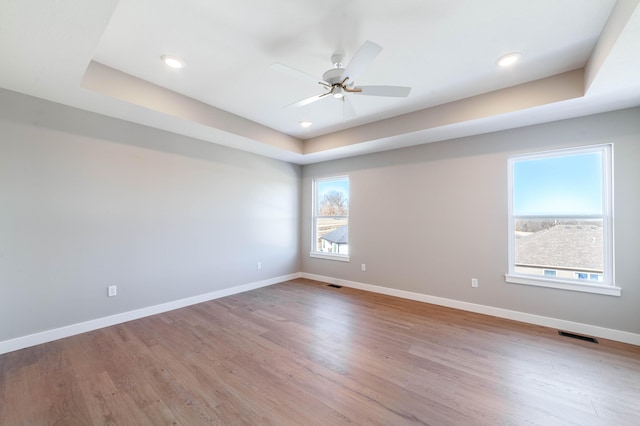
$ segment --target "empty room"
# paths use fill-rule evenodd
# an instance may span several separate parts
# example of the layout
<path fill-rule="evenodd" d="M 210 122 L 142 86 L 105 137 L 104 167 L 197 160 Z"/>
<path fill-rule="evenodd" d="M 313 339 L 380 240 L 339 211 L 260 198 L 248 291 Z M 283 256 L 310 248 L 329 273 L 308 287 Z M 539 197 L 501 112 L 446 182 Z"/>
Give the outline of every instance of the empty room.
<path fill-rule="evenodd" d="M 244 1 L 165 0 L 1 0 L 0 5 L 0 341 L 0 426 L 35 425 L 639 425 L 640 417 L 640 0 L 412 0 Z"/>

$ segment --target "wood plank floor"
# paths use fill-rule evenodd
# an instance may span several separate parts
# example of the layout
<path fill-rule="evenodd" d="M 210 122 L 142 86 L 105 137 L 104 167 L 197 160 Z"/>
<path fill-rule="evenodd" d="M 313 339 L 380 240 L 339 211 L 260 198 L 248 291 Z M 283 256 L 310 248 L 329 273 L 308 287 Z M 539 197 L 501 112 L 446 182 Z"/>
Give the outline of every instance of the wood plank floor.
<path fill-rule="evenodd" d="M 337 289 L 318 282 L 300 279 L 87 333 L 0 356 L 0 425 L 188 425 L 211 424 L 238 425 L 339 425 L 343 424 L 394 425 L 417 424 L 440 425 L 640 425 L 640 347 L 602 340 L 597 344 L 562 337 L 554 330 L 346 288 Z"/>

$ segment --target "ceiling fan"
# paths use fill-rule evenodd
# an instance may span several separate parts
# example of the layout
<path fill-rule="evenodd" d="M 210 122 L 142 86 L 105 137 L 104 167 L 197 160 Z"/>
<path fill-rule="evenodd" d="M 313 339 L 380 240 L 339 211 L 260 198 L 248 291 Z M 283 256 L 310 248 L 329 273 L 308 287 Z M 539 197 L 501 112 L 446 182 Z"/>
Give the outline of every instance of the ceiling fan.
<path fill-rule="evenodd" d="M 307 81 L 312 81 L 323 86 L 326 92 L 301 100 L 287 106 L 288 107 L 301 107 L 331 96 L 344 101 L 346 94 L 391 97 L 408 97 L 412 87 L 394 86 L 355 86 L 355 79 L 371 64 L 382 49 L 380 45 L 366 40 L 353 57 L 348 65 L 344 68 L 344 54 L 334 54 L 331 58 L 334 67 L 324 73 L 321 80 L 304 72 L 279 63 L 274 63 L 270 68 Z"/>

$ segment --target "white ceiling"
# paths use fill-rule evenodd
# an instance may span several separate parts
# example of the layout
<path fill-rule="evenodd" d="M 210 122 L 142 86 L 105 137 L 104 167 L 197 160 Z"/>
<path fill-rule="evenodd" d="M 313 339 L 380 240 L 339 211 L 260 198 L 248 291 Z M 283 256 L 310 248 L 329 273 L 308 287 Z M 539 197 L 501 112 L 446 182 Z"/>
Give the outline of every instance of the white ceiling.
<path fill-rule="evenodd" d="M 240 1 L 216 0 L 103 0 L 95 3 L 84 0 L 0 0 L 0 52 L 4 55 L 0 87 L 95 112 L 301 164 L 640 105 L 640 0 L 403 0 L 397 3 L 383 0 L 244 0 Z M 275 61 L 319 77 L 331 67 L 331 54 L 344 52 L 347 62 L 365 40 L 375 41 L 385 49 L 355 83 L 359 85 L 400 85 L 414 88 L 407 99 L 349 95 L 348 100 L 357 116 L 344 115 L 342 102 L 330 97 L 301 108 L 283 108 L 290 103 L 324 92 L 320 86 L 270 69 Z M 509 69 L 498 68 L 495 60 L 512 50 L 521 52 L 521 61 Z M 168 69 L 159 59 L 164 53 L 181 57 L 187 66 L 180 70 Z M 300 128 L 301 119 L 314 122 L 309 129 Z"/>

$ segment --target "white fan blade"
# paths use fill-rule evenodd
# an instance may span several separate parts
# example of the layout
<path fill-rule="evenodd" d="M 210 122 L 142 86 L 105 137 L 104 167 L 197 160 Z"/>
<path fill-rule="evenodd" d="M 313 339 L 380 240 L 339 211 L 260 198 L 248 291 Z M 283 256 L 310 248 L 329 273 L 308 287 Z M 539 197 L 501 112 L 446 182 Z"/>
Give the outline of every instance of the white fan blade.
<path fill-rule="evenodd" d="M 331 93 L 329 92 L 323 94 L 314 96 L 295 102 L 284 107 L 285 108 L 295 108 L 304 106 L 310 104 L 319 100 L 325 97 Z"/>
<path fill-rule="evenodd" d="M 352 59 L 342 75 L 344 77 L 348 77 L 352 82 L 374 61 L 377 55 L 381 52 L 382 48 L 381 46 L 373 42 L 367 40 L 358 50 Z"/>
<path fill-rule="evenodd" d="M 280 63 L 274 63 L 269 67 L 273 70 L 284 73 L 302 80 L 312 82 L 316 84 L 321 83 L 323 81 L 311 75 L 304 72 Z"/>
<path fill-rule="evenodd" d="M 346 122 L 356 118 L 356 112 L 351 102 L 348 101 L 346 96 L 342 98 L 343 104 L 343 122 Z"/>
<path fill-rule="evenodd" d="M 374 96 L 397 97 L 407 97 L 412 89 L 411 87 L 395 86 L 361 86 L 353 88 L 362 90 L 359 92 L 353 92 L 354 94 L 363 95 Z"/>

